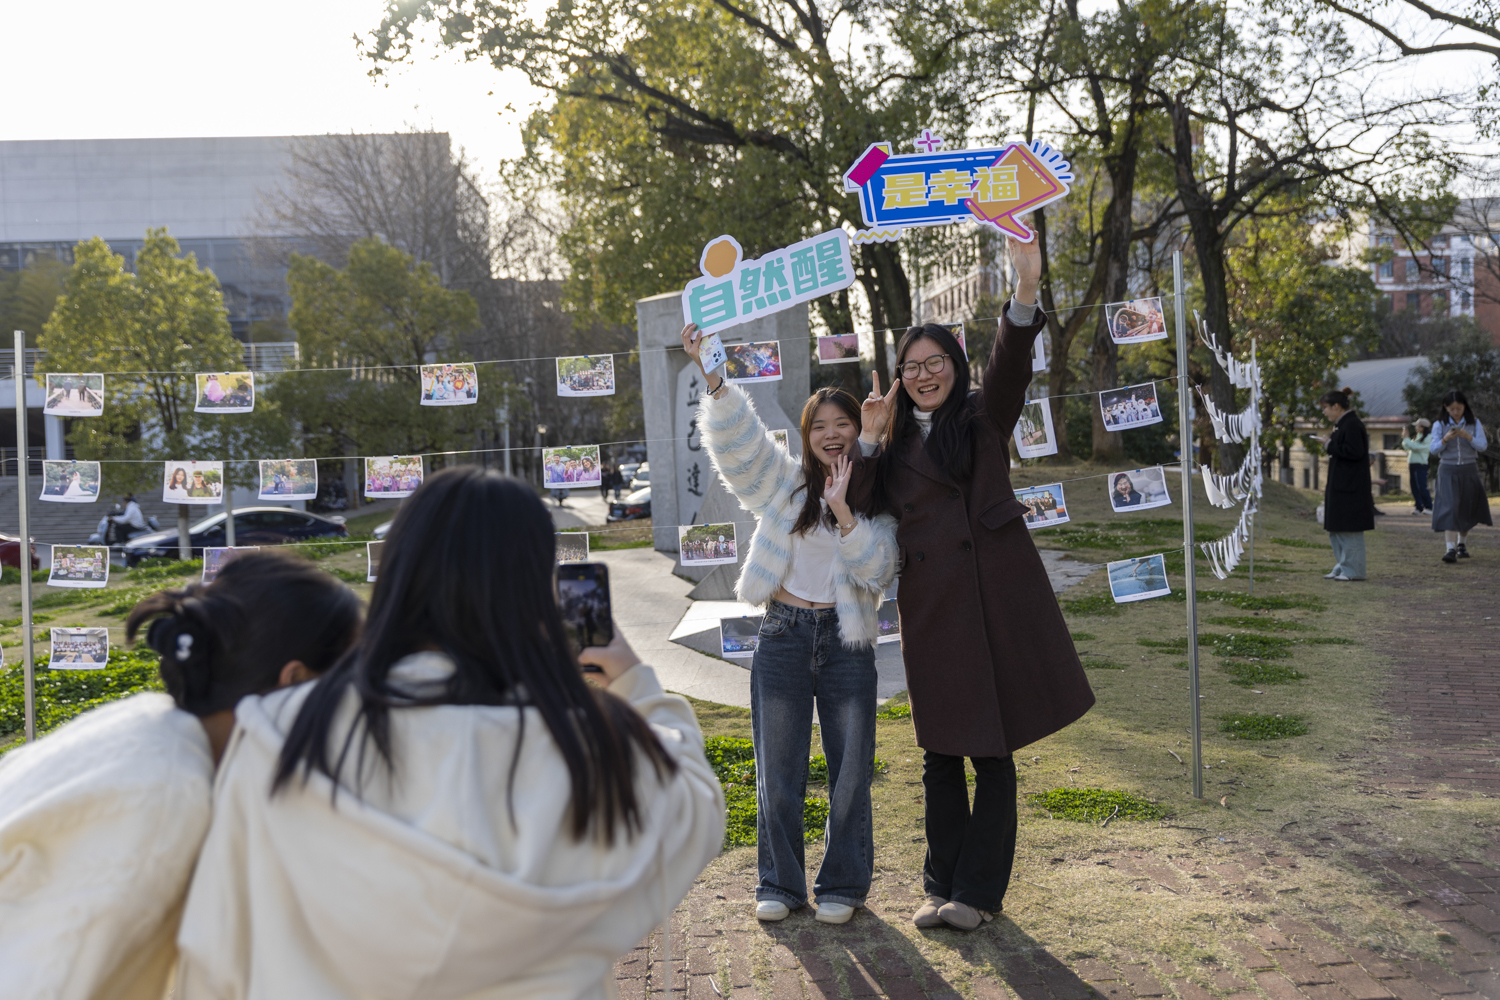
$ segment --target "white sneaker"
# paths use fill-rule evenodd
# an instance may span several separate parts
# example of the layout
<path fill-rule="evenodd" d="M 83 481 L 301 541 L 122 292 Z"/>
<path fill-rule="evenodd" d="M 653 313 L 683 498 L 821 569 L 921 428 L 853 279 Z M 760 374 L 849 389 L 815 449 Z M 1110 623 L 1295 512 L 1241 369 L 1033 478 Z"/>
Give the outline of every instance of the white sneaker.
<path fill-rule="evenodd" d="M 1336 579 L 1341 573 L 1336 569 L 1329 573 L 1324 575 L 1323 579 L 1330 579 L 1328 580 Z"/>
<path fill-rule="evenodd" d="M 765 922 L 774 922 L 783 920 L 788 916 L 790 911 L 787 905 L 777 900 L 759 900 L 756 907 L 756 919 Z"/>
<path fill-rule="evenodd" d="M 1351 582 L 1355 579 L 1341 573 L 1331 578 L 1337 582 Z"/>
<path fill-rule="evenodd" d="M 842 924 L 848 922 L 852 917 L 856 907 L 834 902 L 818 903 L 815 919 L 820 922 L 831 924 Z"/>

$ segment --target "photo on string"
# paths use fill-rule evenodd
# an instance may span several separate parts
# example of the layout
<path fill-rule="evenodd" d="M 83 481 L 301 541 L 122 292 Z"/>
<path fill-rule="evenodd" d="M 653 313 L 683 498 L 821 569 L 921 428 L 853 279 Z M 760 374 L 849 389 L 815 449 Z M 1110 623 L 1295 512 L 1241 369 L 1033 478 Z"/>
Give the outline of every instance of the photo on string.
<path fill-rule="evenodd" d="M 960 322 L 956 323 L 943 323 L 933 324 L 943 328 L 952 334 L 957 341 L 961 349 L 964 353 L 964 358 L 966 362 L 969 360 L 969 353 L 967 348 L 964 323 Z"/>
<path fill-rule="evenodd" d="M 421 485 L 423 478 L 423 463 L 422 456 L 408 456 L 369 457 L 365 459 L 365 476 L 364 491 L 366 498 L 401 498 L 409 496 Z"/>
<path fill-rule="evenodd" d="M 1047 371 L 1046 342 L 1046 329 L 1034 339 L 1032 350 L 1032 370 L 1034 374 Z"/>
<path fill-rule="evenodd" d="M 558 357 L 556 361 L 557 393 L 558 397 L 586 397 L 614 395 L 616 391 L 615 374 L 612 354 L 592 356 Z"/>
<path fill-rule="evenodd" d="M 419 372 L 421 388 L 419 401 L 421 406 L 448 406 L 477 404 L 478 383 L 476 366 L 472 363 L 422 365 Z"/>
<path fill-rule="evenodd" d="M 789 432 L 784 429 L 771 429 L 770 434 L 773 442 L 785 450 L 789 450 Z"/>
<path fill-rule="evenodd" d="M 753 659 L 758 643 L 759 630 L 764 620 L 764 615 L 720 618 L 720 636 L 721 656 L 727 659 Z"/>
<path fill-rule="evenodd" d="M 1105 304 L 1107 325 L 1114 344 L 1131 344 L 1166 339 L 1168 335 L 1163 310 L 1162 300 L 1159 296 Z"/>
<path fill-rule="evenodd" d="M 201 580 L 203 584 L 211 584 L 225 566 L 247 552 L 258 551 L 261 546 L 235 546 L 233 547 L 208 547 L 203 550 L 203 562 Z"/>
<path fill-rule="evenodd" d="M 42 490 L 39 499 L 43 501 L 66 503 L 92 503 L 98 500 L 102 480 L 101 465 L 98 461 L 44 460 L 42 464 Z"/>
<path fill-rule="evenodd" d="M 101 669 L 107 664 L 109 651 L 108 629 L 103 627 L 54 628 L 50 629 L 50 651 L 48 669 Z"/>
<path fill-rule="evenodd" d="M 679 527 L 680 562 L 684 566 L 703 566 L 735 563 L 737 559 L 736 526 L 733 522 L 717 524 L 705 524 Z"/>
<path fill-rule="evenodd" d="M 169 461 L 164 463 L 163 501 L 168 503 L 196 505 L 215 505 L 221 503 L 223 484 L 223 461 Z"/>
<path fill-rule="evenodd" d="M 379 563 L 384 541 L 371 541 L 366 544 L 367 566 L 366 582 L 373 583 L 377 580 Z"/>
<path fill-rule="evenodd" d="M 595 445 L 543 448 L 542 455 L 545 489 L 568 489 L 600 486 L 602 479 L 602 467 L 599 447 Z"/>
<path fill-rule="evenodd" d="M 102 588 L 107 586 L 109 574 L 109 548 L 105 546 L 76 546 L 52 545 L 52 563 L 47 582 L 49 586 L 67 588 Z"/>
<path fill-rule="evenodd" d="M 860 359 L 859 338 L 857 334 L 836 334 L 816 337 L 817 356 L 820 364 L 858 363 Z"/>
<path fill-rule="evenodd" d="M 43 409 L 45 415 L 61 417 L 96 417 L 102 415 L 104 406 L 103 388 L 104 376 L 100 373 L 73 373 L 69 374 L 46 374 L 45 379 L 45 398 Z"/>
<path fill-rule="evenodd" d="M 316 499 L 318 491 L 317 463 L 315 459 L 259 460 L 259 484 L 258 499 L 281 501 Z"/>
<path fill-rule="evenodd" d="M 590 553 L 590 544 L 589 533 L 582 531 L 556 532 L 556 562 L 561 563 L 588 562 Z"/>
<path fill-rule="evenodd" d="M 1061 482 L 1016 490 L 1016 499 L 1025 506 L 1024 521 L 1028 529 L 1056 526 L 1071 521 L 1066 506 L 1064 490 Z"/>
<path fill-rule="evenodd" d="M 1169 595 L 1171 591 L 1162 553 L 1107 563 L 1107 571 L 1111 593 L 1115 603 L 1126 603 Z"/>
<path fill-rule="evenodd" d="M 1046 396 L 1039 399 L 1025 401 L 1013 435 L 1019 456 L 1024 459 L 1041 457 L 1056 454 L 1058 450 L 1057 437 L 1054 429 L 1050 405 Z"/>
<path fill-rule="evenodd" d="M 724 376 L 725 381 L 736 384 L 744 384 L 765 381 L 779 381 L 783 378 L 778 340 L 725 346 L 727 360 Z"/>
<path fill-rule="evenodd" d="M 896 599 L 892 598 L 883 601 L 878 610 L 878 629 L 877 644 L 886 644 L 900 641 L 899 613 Z"/>
<path fill-rule="evenodd" d="M 1163 418 L 1158 400 L 1155 381 L 1142 384 L 1102 391 L 1099 396 L 1102 417 L 1105 428 L 1111 432 L 1146 426 L 1162 422 Z"/>
<path fill-rule="evenodd" d="M 254 373 L 249 371 L 242 372 L 200 373 L 195 375 L 196 385 L 196 400 L 194 408 L 196 412 L 230 413 L 248 413 L 253 411 L 255 400 Z"/>
<path fill-rule="evenodd" d="M 1160 466 L 1112 474 L 1109 479 L 1109 499 L 1115 512 L 1125 512 L 1149 509 L 1168 505 L 1172 502 L 1168 490 L 1165 470 Z"/>

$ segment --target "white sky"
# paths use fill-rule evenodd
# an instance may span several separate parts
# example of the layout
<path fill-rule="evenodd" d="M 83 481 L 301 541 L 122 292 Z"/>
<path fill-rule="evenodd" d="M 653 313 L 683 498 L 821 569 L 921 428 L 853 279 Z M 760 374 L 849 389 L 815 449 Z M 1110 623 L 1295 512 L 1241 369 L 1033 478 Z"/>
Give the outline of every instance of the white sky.
<path fill-rule="evenodd" d="M 397 67 L 377 82 L 366 75 L 371 63 L 358 54 L 353 39 L 379 24 L 383 0 L 258 0 L 254 3 L 229 3 L 222 0 L 151 0 L 138 6 L 113 0 L 77 0 L 63 9 L 37 0 L 0 0 L 0 18 L 6 37 L 5 73 L 12 95 L 0 120 L 0 140 L 236 136 L 398 131 L 411 125 L 449 132 L 490 181 L 500 159 L 520 154 L 519 124 L 544 94 L 530 88 L 519 74 L 501 74 L 486 63 L 464 65 L 458 56 L 432 46 L 419 61 Z"/>

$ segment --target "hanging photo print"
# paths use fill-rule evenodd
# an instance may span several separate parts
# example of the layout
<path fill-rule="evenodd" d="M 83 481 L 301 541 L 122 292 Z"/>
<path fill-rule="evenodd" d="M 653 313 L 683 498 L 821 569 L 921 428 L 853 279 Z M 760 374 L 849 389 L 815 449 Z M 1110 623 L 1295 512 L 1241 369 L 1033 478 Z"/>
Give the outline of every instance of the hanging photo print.
<path fill-rule="evenodd" d="M 770 434 L 775 443 L 782 448 L 789 451 L 789 434 L 787 430 L 783 429 L 771 429 Z"/>
<path fill-rule="evenodd" d="M 213 505 L 221 503 L 223 483 L 223 462 L 169 461 L 164 463 L 164 481 L 163 502 L 178 504 Z"/>
<path fill-rule="evenodd" d="M 477 367 L 471 363 L 425 365 L 420 367 L 421 392 L 419 401 L 421 406 L 448 406 L 477 404 Z"/>
<path fill-rule="evenodd" d="M 366 582 L 374 583 L 377 579 L 379 562 L 384 543 L 383 541 L 372 541 L 367 543 L 367 571 Z"/>
<path fill-rule="evenodd" d="M 963 351 L 965 361 L 968 361 L 970 356 L 967 348 L 964 323 L 950 323 L 934 324 L 942 327 L 952 334 L 957 341 L 961 350 Z"/>
<path fill-rule="evenodd" d="M 753 657 L 757 647 L 759 630 L 764 620 L 764 615 L 758 615 L 734 618 L 720 618 L 721 655 L 727 659 L 749 659 Z"/>
<path fill-rule="evenodd" d="M 723 379 L 729 383 L 742 384 L 764 381 L 779 381 L 783 378 L 779 350 L 779 341 L 726 345 L 727 361 Z"/>
<path fill-rule="evenodd" d="M 855 279 L 848 235 L 841 227 L 770 252 L 757 259 L 745 262 L 739 242 L 727 234 L 708 242 L 700 256 L 699 266 L 702 276 L 688 282 L 681 297 L 684 322 L 694 324 L 705 333 L 724 329 L 789 308 L 851 286 Z"/>
<path fill-rule="evenodd" d="M 589 533 L 581 531 L 556 532 L 556 561 L 560 563 L 587 562 L 590 554 Z"/>
<path fill-rule="evenodd" d="M 594 445 L 543 448 L 542 455 L 544 474 L 544 487 L 548 489 L 568 489 L 600 486 L 602 478 L 602 468 L 598 446 Z"/>
<path fill-rule="evenodd" d="M 1122 388 L 1102 391 L 1099 396 L 1104 427 L 1110 431 L 1118 431 L 1160 423 L 1163 419 L 1157 396 L 1156 384 L 1152 382 Z"/>
<path fill-rule="evenodd" d="M 561 357 L 556 359 L 557 395 L 561 397 L 584 397 L 614 395 L 616 390 L 613 356 L 607 354 L 598 356 Z"/>
<path fill-rule="evenodd" d="M 817 355 L 820 364 L 857 363 L 860 359 L 858 334 L 838 334 L 817 337 Z"/>
<path fill-rule="evenodd" d="M 196 402 L 194 408 L 196 412 L 236 413 L 248 413 L 253 411 L 255 401 L 254 372 L 201 373 L 196 375 Z"/>
<path fill-rule="evenodd" d="M 48 580 L 48 586 L 71 588 L 102 588 L 107 586 L 109 573 L 109 548 L 105 546 L 74 546 L 52 545 L 52 563 Z"/>
<path fill-rule="evenodd" d="M 1124 512 L 1149 509 L 1171 504 L 1163 466 L 1116 473 L 1109 477 L 1109 499 L 1115 512 Z"/>
<path fill-rule="evenodd" d="M 1049 402 L 1046 397 L 1035 400 L 1028 400 L 1024 405 L 1014 432 L 1014 437 L 1020 457 L 1024 459 L 1041 457 L 1056 454 L 1058 450 Z"/>
<path fill-rule="evenodd" d="M 203 549 L 203 564 L 201 582 L 207 584 L 212 583 L 225 566 L 247 552 L 258 551 L 261 546 L 236 546 L 234 547 L 211 547 Z"/>
<path fill-rule="evenodd" d="M 316 499 L 318 489 L 316 459 L 286 459 L 282 460 L 259 460 L 260 477 L 258 499 L 280 501 Z"/>
<path fill-rule="evenodd" d="M 724 564 L 734 564 L 737 560 L 737 553 L 735 523 L 694 525 L 679 527 L 680 560 L 683 566 L 700 566 Z"/>
<path fill-rule="evenodd" d="M 1105 304 L 1106 317 L 1111 337 L 1115 344 L 1131 344 L 1166 339 L 1168 335 L 1166 327 L 1161 297 L 1153 297 L 1122 302 Z"/>
<path fill-rule="evenodd" d="M 96 417 L 102 415 L 104 405 L 103 392 L 104 375 L 97 373 L 76 374 L 46 374 L 45 379 L 45 390 L 46 396 L 43 408 L 44 415 L 63 417 Z"/>
<path fill-rule="evenodd" d="M 101 464 L 96 461 L 44 460 L 42 464 L 43 470 L 43 485 L 39 500 L 66 503 L 91 503 L 97 501 L 101 485 Z"/>
<path fill-rule="evenodd" d="M 1026 507 L 1024 518 L 1027 528 L 1033 529 L 1058 525 L 1071 521 L 1066 507 L 1064 491 L 1061 483 L 1045 485 L 1016 490 L 1016 499 Z"/>
<path fill-rule="evenodd" d="M 109 649 L 108 631 L 106 627 L 74 628 L 51 628 L 50 633 L 51 644 L 48 669 L 101 669 L 107 664 Z"/>
<path fill-rule="evenodd" d="M 878 631 L 877 644 L 900 642 L 900 630 L 898 609 L 896 600 L 892 598 L 883 601 L 878 611 Z"/>
<path fill-rule="evenodd" d="M 365 497 L 370 498 L 402 498 L 410 495 L 421 485 L 423 478 L 422 456 L 406 456 L 373 457 L 365 459 Z"/>
<path fill-rule="evenodd" d="M 1170 595 L 1170 590 L 1163 555 L 1157 554 L 1108 563 L 1107 570 L 1112 597 L 1118 603 L 1126 603 Z"/>
<path fill-rule="evenodd" d="M 1033 343 L 1032 354 L 1032 369 L 1033 373 L 1043 372 L 1047 370 L 1047 363 L 1045 346 L 1046 340 L 1046 332 L 1044 329 L 1042 334 L 1038 335 Z"/>

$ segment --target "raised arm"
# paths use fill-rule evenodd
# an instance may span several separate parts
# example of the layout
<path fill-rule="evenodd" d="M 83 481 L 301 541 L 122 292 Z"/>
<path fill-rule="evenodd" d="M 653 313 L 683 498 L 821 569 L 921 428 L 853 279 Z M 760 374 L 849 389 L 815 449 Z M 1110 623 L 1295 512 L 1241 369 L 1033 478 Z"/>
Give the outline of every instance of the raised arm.
<path fill-rule="evenodd" d="M 1036 293 L 1041 267 L 1040 251 L 1035 243 L 1021 243 L 1010 237 L 1008 241 L 1011 260 L 1017 271 L 1018 282 L 1014 297 L 1003 307 L 999 329 L 982 380 L 982 401 L 988 415 L 1003 434 L 1010 434 L 1023 409 L 1026 390 L 1032 380 L 1031 355 L 1036 337 L 1045 325 L 1046 316 L 1036 304 Z"/>

